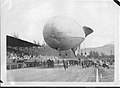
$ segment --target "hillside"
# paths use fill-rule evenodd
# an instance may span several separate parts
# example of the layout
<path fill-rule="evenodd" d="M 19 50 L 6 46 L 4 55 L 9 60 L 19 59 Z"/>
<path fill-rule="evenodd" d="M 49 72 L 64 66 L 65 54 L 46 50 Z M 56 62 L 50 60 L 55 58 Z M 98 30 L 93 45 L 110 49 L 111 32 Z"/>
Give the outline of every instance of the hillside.
<path fill-rule="evenodd" d="M 103 53 L 107 55 L 111 55 L 111 53 L 114 54 L 114 45 L 112 44 L 107 44 L 105 45 L 100 47 L 90 48 L 82 49 L 81 48 L 80 53 L 82 52 L 84 54 L 86 50 L 86 52 L 88 55 L 90 51 L 96 51 L 100 54 Z M 33 53 L 37 55 L 42 55 L 43 56 L 45 55 L 52 56 L 50 55 L 55 56 L 59 56 L 59 55 L 58 51 L 55 50 L 46 45 L 42 45 L 42 48 L 41 48 L 37 50 L 35 50 L 37 51 Z M 74 55 L 72 51 L 71 50 L 67 50 L 65 53 L 65 51 L 62 51 L 61 54 L 62 57 L 74 58 Z M 66 52 L 67 54 L 67 55 L 66 57 Z"/>
<path fill-rule="evenodd" d="M 91 48 L 81 49 L 80 52 L 81 50 L 84 54 L 85 50 L 87 54 L 91 51 L 97 51 L 99 54 L 104 53 L 107 55 L 110 55 L 111 53 L 114 54 L 114 44 L 106 44 L 106 45 L 99 47 Z"/>

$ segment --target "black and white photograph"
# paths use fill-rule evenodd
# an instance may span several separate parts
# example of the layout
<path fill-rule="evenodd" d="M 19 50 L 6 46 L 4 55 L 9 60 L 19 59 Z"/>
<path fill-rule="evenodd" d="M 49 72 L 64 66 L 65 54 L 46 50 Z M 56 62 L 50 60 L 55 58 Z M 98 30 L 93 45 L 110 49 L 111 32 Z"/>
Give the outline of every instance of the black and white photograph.
<path fill-rule="evenodd" d="M 116 86 L 120 84 L 120 75 L 119 77 L 120 70 L 119 65 L 120 64 L 119 51 L 119 7 L 114 1 L 110 0 L 1 0 L 1 81 L 2 81 L 1 85 L 6 86 L 28 85 L 48 86 L 67 86 L 65 85 L 72 86 L 72 85 L 79 86 L 84 86 L 91 85 L 89 86 L 103 85 L 107 86 L 112 85 L 116 85 Z"/>

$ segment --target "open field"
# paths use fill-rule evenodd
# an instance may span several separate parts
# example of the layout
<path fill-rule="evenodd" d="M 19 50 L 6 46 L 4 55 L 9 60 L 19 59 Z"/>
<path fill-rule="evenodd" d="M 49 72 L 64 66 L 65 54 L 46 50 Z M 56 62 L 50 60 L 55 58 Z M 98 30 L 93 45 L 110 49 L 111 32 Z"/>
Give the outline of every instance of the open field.
<path fill-rule="evenodd" d="M 99 82 L 114 82 L 114 70 L 112 66 L 110 69 L 108 69 L 100 68 L 98 72 L 99 78 Z"/>
<path fill-rule="evenodd" d="M 37 67 L 29 68 L 15 69 L 11 70 L 7 70 L 7 75 L 8 81 L 21 82 L 33 82 L 31 81 L 36 82 L 96 82 L 96 68 L 91 68 L 93 67 L 87 68 L 82 69 L 81 66 L 71 66 L 65 71 L 63 67 L 51 68 L 41 68 Z M 112 69 L 107 70 L 109 71 L 101 70 L 97 71 L 102 74 L 103 78 L 100 78 L 100 74 L 98 74 L 99 76 L 99 81 L 105 81 L 110 82 L 108 81 L 113 81 L 114 78 L 113 73 L 114 73 Z"/>

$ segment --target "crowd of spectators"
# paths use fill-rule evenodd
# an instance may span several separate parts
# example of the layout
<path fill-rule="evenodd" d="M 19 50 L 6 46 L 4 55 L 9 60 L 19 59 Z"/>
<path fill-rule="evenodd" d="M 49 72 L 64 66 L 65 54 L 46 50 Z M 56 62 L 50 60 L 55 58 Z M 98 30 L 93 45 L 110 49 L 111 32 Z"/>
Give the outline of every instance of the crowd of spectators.
<path fill-rule="evenodd" d="M 8 50 L 7 53 L 7 65 L 9 65 L 15 63 L 15 64 L 18 63 L 22 63 L 24 67 L 35 67 L 37 66 L 49 68 L 54 68 L 56 64 L 57 65 L 58 65 L 62 64 L 65 69 L 69 67 L 67 66 L 71 66 L 75 65 L 83 67 L 81 68 L 96 67 L 101 66 L 109 68 L 108 66 L 110 65 L 114 65 L 114 57 L 112 58 L 104 58 L 97 60 L 99 59 L 90 58 L 92 59 L 88 58 L 82 58 L 82 57 L 77 59 L 73 59 L 67 58 L 67 60 L 60 59 L 59 57 L 55 56 L 40 56 L 42 55 L 37 56 L 26 54 L 22 52 L 15 50 L 17 51 L 13 50 L 15 51 L 11 50 Z"/>
<path fill-rule="evenodd" d="M 13 65 L 21 64 L 25 67 L 34 67 L 38 66 L 43 67 L 53 68 L 55 64 L 57 64 L 61 63 L 60 57 L 59 59 L 57 56 L 46 56 L 48 55 L 44 56 L 40 56 L 42 55 L 37 56 L 26 54 L 19 52 L 10 50 L 8 51 L 7 52 L 7 68 L 11 68 L 8 66 Z M 21 65 L 20 67 L 22 67 Z"/>

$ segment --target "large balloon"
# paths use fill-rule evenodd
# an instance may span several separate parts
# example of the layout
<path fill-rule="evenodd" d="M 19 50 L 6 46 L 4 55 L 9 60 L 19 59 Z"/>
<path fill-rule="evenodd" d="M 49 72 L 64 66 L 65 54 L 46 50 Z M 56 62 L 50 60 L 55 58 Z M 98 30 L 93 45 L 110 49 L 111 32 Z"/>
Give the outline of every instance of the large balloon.
<path fill-rule="evenodd" d="M 84 26 L 83 27 L 77 22 L 73 19 L 69 17 L 65 16 L 55 16 L 48 20 L 44 26 L 43 31 L 43 36 L 46 43 L 52 48 L 60 51 L 65 50 L 72 49 L 73 53 L 75 53 L 76 48 L 83 42 L 86 36 L 93 32 L 93 30 L 91 28 Z"/>

